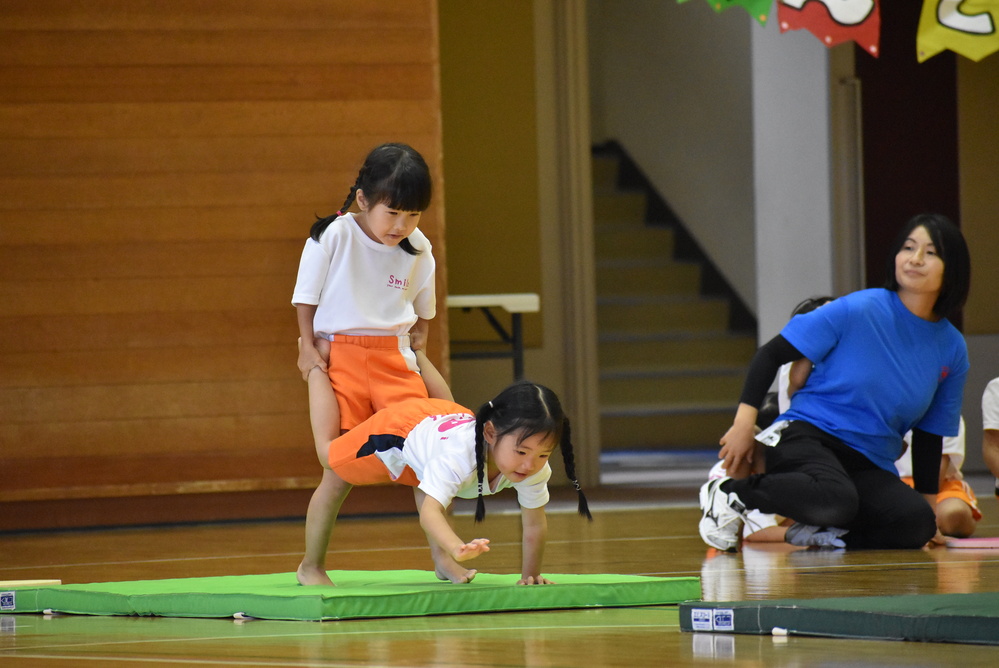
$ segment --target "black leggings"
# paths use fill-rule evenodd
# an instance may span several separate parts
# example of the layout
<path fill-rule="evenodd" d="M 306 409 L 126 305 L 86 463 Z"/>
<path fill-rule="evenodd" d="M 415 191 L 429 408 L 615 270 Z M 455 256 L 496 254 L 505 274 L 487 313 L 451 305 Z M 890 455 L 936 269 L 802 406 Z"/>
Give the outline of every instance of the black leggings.
<path fill-rule="evenodd" d="M 935 514 L 923 496 L 900 480 L 897 475 L 880 468 L 863 455 L 827 433 L 805 422 L 795 421 L 785 428 L 777 445 L 764 448 L 766 457 L 766 473 L 728 482 L 724 491 L 735 492 L 746 507 L 787 517 L 804 524 L 847 529 L 848 533 L 842 537 L 849 549 L 910 549 L 923 547 L 936 533 Z"/>

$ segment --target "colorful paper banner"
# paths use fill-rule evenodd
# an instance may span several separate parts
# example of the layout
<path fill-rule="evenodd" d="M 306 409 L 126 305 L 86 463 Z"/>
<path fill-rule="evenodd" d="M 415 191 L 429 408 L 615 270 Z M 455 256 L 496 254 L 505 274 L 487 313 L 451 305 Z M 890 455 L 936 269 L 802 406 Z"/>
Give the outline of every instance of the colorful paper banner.
<path fill-rule="evenodd" d="M 974 61 L 978 61 L 999 50 L 999 0 L 924 0 L 917 33 L 917 58 L 921 63 L 944 50 L 949 49 Z M 810 32 L 828 47 L 852 40 L 873 56 L 878 58 L 881 26 L 880 0 L 776 0 L 778 21 L 781 32 L 804 29 Z M 736 5 L 742 7 L 761 25 L 766 25 L 770 7 L 774 0 L 705 0 L 717 14 Z M 677 0 L 678 5 L 690 0 Z"/>
<path fill-rule="evenodd" d="M 877 0 L 778 0 L 778 23 L 782 33 L 792 30 L 807 29 L 828 47 L 852 40 L 876 58 L 879 54 L 880 18 L 880 8 Z"/>

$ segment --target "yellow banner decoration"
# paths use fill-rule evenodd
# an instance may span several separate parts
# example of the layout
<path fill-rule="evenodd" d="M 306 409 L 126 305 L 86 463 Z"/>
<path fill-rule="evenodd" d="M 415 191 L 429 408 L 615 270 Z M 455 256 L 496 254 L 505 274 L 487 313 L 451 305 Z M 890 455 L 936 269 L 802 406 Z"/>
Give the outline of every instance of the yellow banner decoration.
<path fill-rule="evenodd" d="M 999 33 L 996 28 L 999 23 L 999 0 L 924 0 L 917 35 L 917 58 L 921 63 L 946 49 L 953 51 L 974 61 L 978 61 L 999 49 Z"/>

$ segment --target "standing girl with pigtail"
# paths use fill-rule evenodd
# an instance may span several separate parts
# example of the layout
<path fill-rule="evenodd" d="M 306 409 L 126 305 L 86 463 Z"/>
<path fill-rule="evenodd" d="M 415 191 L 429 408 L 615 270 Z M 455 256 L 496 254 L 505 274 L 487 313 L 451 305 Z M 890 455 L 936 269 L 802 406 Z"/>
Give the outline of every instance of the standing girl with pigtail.
<path fill-rule="evenodd" d="M 423 352 L 429 321 L 435 314 L 435 264 L 429 241 L 416 227 L 431 201 L 432 185 L 429 168 L 418 152 L 405 144 L 391 143 L 376 147 L 367 157 L 343 205 L 336 214 L 316 221 L 303 251 L 293 298 L 300 331 L 298 367 L 309 386 L 310 419 L 317 452 L 329 447 L 329 442 L 387 405 L 409 398 L 452 398 L 449 388 Z M 306 521 L 306 543 L 325 549 L 338 511 L 332 478 L 325 474 L 311 500 Z M 324 572 L 311 572 L 305 561 L 298 577 L 304 583 L 327 579 Z M 356 202 L 359 213 L 348 212 Z"/>
<path fill-rule="evenodd" d="M 517 491 L 523 526 L 521 584 L 552 584 L 541 572 L 548 527 L 544 507 L 549 502 L 548 482 L 552 474 L 548 459 L 554 450 L 560 447 L 566 473 L 578 492 L 578 512 L 590 519 L 588 505 L 576 479 L 569 423 L 556 394 L 546 387 L 523 381 L 511 385 L 475 413 L 451 401 L 436 399 L 411 399 L 390 405 L 331 443 L 319 454 L 333 484 L 334 506 L 338 510 L 352 486 L 392 482 L 414 487 L 421 525 L 426 533 L 438 578 L 456 583 L 469 583 L 477 572 L 461 564 L 489 550 L 489 539 L 479 538 L 466 542 L 455 533 L 445 513 L 454 498 L 477 498 L 476 521 L 484 519 L 484 497 L 512 486 Z M 299 581 L 305 584 L 330 584 L 324 565 L 327 544 L 306 545 L 306 556 L 299 569 Z"/>

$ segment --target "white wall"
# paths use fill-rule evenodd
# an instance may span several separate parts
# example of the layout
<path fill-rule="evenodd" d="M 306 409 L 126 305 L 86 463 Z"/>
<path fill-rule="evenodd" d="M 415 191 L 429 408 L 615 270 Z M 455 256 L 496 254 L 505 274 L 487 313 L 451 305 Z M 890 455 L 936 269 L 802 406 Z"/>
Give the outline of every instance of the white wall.
<path fill-rule="evenodd" d="M 618 140 L 647 175 L 751 310 L 756 306 L 753 217 L 752 78 L 748 55 L 752 19 L 739 7 L 717 15 L 706 3 L 677 4 L 671 0 L 589 0 L 592 120 L 593 143 L 608 139 Z"/>
<path fill-rule="evenodd" d="M 754 135 L 754 159 L 757 289 L 760 296 L 757 312 L 760 341 L 769 340 L 785 325 L 793 307 L 803 299 L 815 295 L 833 295 L 832 181 L 831 174 L 829 64 L 828 52 L 810 34 L 803 32 L 780 34 L 775 20 L 767 26 L 755 26 L 751 33 Z"/>

